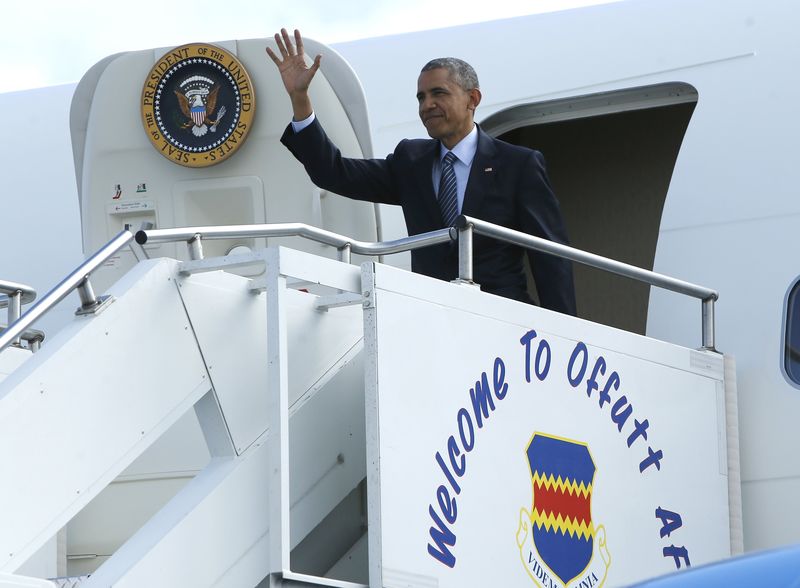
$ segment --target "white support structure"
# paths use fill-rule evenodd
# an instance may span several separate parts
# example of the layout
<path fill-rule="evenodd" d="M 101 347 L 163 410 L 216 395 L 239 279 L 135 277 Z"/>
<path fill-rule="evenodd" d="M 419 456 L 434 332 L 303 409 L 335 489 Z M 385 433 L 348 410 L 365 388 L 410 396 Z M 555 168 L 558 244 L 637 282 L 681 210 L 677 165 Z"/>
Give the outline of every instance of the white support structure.
<path fill-rule="evenodd" d="M 731 554 L 727 448 L 723 356 L 706 350 L 691 350 L 480 292 L 475 288 L 433 280 L 375 263 L 363 263 L 365 337 L 370 586 L 411 586 L 453 588 L 468 586 L 599 586 L 628 584 L 679 568 L 720 559 Z"/>
<path fill-rule="evenodd" d="M 89 586 L 255 585 L 270 573 L 270 521 L 276 517 L 286 561 L 287 582 L 303 586 L 311 576 L 291 572 L 287 556 L 365 477 L 361 308 L 355 305 L 318 309 L 319 296 L 286 287 L 286 274 L 323 290 L 360 292 L 359 268 L 287 249 L 260 251 L 252 260 L 269 270 L 267 291 L 253 290 L 253 280 L 222 271 L 224 260 L 214 272 L 168 260 L 142 262 L 112 289 L 115 300 L 103 314 L 77 318 L 38 355 L 12 347 L 2 354 L 0 366 L 12 375 L 0 387 L 0 420 L 8 437 L 2 457 L 10 476 L 22 482 L 0 489 L 5 504 L 20 505 L 0 534 L 9 572 L 15 570 L 187 411 L 194 407 L 212 461 L 84 583 Z M 271 482 L 269 450 L 277 445 L 286 457 L 282 464 L 284 501 L 268 499 Z M 274 414 L 281 414 L 282 436 L 268 432 Z M 283 334 L 271 361 L 267 349 L 276 332 Z M 276 396 L 270 390 L 283 391 L 281 411 L 269 409 Z M 39 452 L 41 438 L 53 438 L 53 451 Z M 61 422 L 79 424 L 67 436 Z M 189 570 L 184 563 L 188 553 L 196 561 Z M 69 482 L 53 486 L 53 476 Z M 276 516 L 275 503 L 285 507 Z"/>
<path fill-rule="evenodd" d="M 268 475 L 268 463 L 265 444 L 257 442 L 243 458 L 216 458 L 85 583 L 86 588 L 110 586 L 256 586 L 266 574 L 269 500 L 265 491 Z"/>
<path fill-rule="evenodd" d="M 270 542 L 279 537 L 288 564 L 278 576 L 295 585 L 306 585 L 311 576 L 291 573 L 288 563 L 289 552 L 364 478 L 363 383 L 360 364 L 362 335 L 359 308 L 344 308 L 328 313 L 316 309 L 317 296 L 287 288 L 285 273 L 311 277 L 343 274 L 331 280 L 334 286 L 359 287 L 359 269 L 336 262 L 286 249 L 274 249 L 253 257 L 268 269 L 266 293 L 253 292 L 250 279 L 220 271 L 186 272 L 199 269 L 192 261 L 179 267 L 175 277 L 215 391 L 195 406 L 207 440 L 216 438 L 222 449 L 210 453 L 218 456 L 88 580 L 87 586 L 189 585 L 230 586 L 254 585 L 270 573 Z M 269 489 L 275 479 L 269 456 L 277 448 L 286 458 L 282 463 L 285 516 L 276 516 L 276 494 Z M 283 338 L 277 353 L 268 356 L 269 345 L 282 323 Z M 189 553 L 204 554 L 188 569 L 177 564 Z M 268 406 L 282 389 L 284 399 L 280 412 Z M 322 578 L 314 585 L 351 585 Z M 282 413 L 282 429 L 271 424 L 276 412 Z M 288 448 L 298 457 L 290 462 Z M 227 434 L 234 445 L 224 446 Z M 210 432 L 216 422 L 217 435 Z"/>
<path fill-rule="evenodd" d="M 13 574 L 0 573 L 0 588 L 55 588 L 55 584 L 47 580 Z"/>
<path fill-rule="evenodd" d="M 290 349 L 302 352 L 302 346 L 290 345 L 290 326 L 296 334 L 298 325 L 291 325 L 287 313 L 291 292 L 287 287 L 290 278 L 345 292 L 360 293 L 361 288 L 359 268 L 340 262 L 336 262 L 283 248 L 268 250 L 266 258 L 266 284 L 269 337 L 267 346 L 269 362 L 270 432 L 270 528 L 274 530 L 270 538 L 270 586 L 285 586 L 287 581 L 299 581 L 330 586 L 358 586 L 354 584 L 337 582 L 294 573 L 291 564 L 290 550 L 293 544 L 290 493 L 290 464 L 292 460 L 290 453 L 303 444 L 300 439 L 292 437 L 289 426 L 291 376 L 289 366 Z M 338 308 L 337 313 L 325 318 L 341 323 L 341 318 L 356 320 L 360 332 L 360 309 Z M 327 314 L 318 309 L 318 303 L 312 302 L 317 321 Z M 321 340 L 333 340 L 322 333 Z M 312 343 L 306 338 L 306 344 Z M 305 328 L 311 326 L 306 322 Z"/>
<path fill-rule="evenodd" d="M 563 585 L 631 582 L 668 569 L 684 555 L 696 565 L 731 553 L 728 477 L 737 462 L 727 435 L 723 361 L 719 354 L 679 347 L 491 295 L 472 287 L 439 281 L 375 263 L 356 266 L 278 246 L 247 255 L 247 265 L 264 271 L 252 279 L 226 271 L 240 266 L 243 258 L 222 258 L 182 263 L 166 259 L 141 262 L 109 292 L 115 297 L 103 313 L 79 317 L 37 354 L 12 348 L 0 355 L 0 368 L 11 373 L 0 385 L 0 460 L 13 484 L 0 485 L 0 504 L 12 505 L 0 531 L 0 572 L 14 572 L 179 419 L 193 408 L 210 461 L 80 585 L 91 587 L 253 586 L 354 588 L 385 586 L 515 585 L 559 573 Z M 584 576 L 569 578 L 547 552 L 535 505 L 565 485 L 577 484 L 584 503 L 569 503 L 591 517 L 551 525 L 591 541 L 568 567 L 588 565 Z M 591 476 L 579 482 L 572 470 L 536 489 L 535 462 L 526 449 L 538 436 L 591 456 Z M 314 554 L 320 561 L 312 574 L 292 555 L 307 542 L 341 535 L 342 517 L 359 517 L 351 506 L 354 493 L 368 511 L 370 531 Z M 665 539 L 658 530 L 669 523 L 677 532 Z"/>
<path fill-rule="evenodd" d="M 0 355 L 0 382 L 4 379 L 26 361 L 31 355 L 30 351 L 15 346 L 11 346 Z"/>
<path fill-rule="evenodd" d="M 177 262 L 162 260 L 140 264 L 111 290 L 117 301 L 99 316 L 78 318 L 0 384 L 0 456 L 5 478 L 15 482 L 0 485 L 0 504 L 4 505 L 3 529 L 0 535 L 0 571 L 14 572 L 198 400 L 211 387 L 173 279 Z M 157 325 L 141 318 L 148 316 L 158 316 Z"/>
<path fill-rule="evenodd" d="M 269 521 L 271 530 L 269 554 L 270 568 L 270 587 L 280 588 L 283 576 L 290 571 L 290 503 L 289 490 L 290 486 L 288 410 L 289 400 L 287 331 L 285 310 L 286 292 L 286 276 L 280 273 L 280 259 L 273 259 L 267 265 L 267 308 L 270 327 L 267 352 L 269 371 L 269 405 L 270 427 L 273 434 L 269 444 L 269 481 L 268 485 L 271 502 Z"/>

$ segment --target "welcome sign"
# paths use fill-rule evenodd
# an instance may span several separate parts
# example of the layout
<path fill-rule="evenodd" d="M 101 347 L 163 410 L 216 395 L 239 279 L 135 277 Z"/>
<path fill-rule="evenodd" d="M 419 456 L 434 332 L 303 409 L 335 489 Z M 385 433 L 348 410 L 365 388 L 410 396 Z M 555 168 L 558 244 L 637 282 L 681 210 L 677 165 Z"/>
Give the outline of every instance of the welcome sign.
<path fill-rule="evenodd" d="M 597 587 L 624 584 L 730 555 L 722 370 L 718 356 L 697 362 L 698 352 L 443 283 L 367 263 L 365 283 L 373 283 L 365 316 L 365 347 L 368 354 L 367 405 L 371 585 L 388 586 L 481 586 Z"/>

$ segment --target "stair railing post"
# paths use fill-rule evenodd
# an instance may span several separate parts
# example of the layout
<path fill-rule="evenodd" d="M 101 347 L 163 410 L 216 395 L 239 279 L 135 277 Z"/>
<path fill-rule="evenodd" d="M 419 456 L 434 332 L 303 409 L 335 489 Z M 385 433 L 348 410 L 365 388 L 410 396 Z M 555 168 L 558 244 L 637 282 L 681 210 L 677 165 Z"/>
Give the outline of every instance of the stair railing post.
<path fill-rule="evenodd" d="M 189 256 L 191 260 L 202 260 L 204 257 L 202 243 L 201 241 L 202 237 L 200 233 L 196 233 L 187 243 L 189 252 Z"/>
<path fill-rule="evenodd" d="M 21 315 L 22 299 L 22 290 L 18 290 L 7 295 L 8 297 L 7 323 L 10 327 Z M 15 345 L 19 345 L 22 337 L 16 337 L 12 344 Z"/>

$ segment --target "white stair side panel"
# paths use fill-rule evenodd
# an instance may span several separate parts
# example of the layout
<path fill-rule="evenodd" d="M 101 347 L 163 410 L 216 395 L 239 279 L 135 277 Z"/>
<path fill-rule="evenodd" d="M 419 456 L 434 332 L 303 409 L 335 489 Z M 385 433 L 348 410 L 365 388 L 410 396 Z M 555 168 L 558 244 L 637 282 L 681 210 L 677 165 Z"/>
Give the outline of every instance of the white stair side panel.
<path fill-rule="evenodd" d="M 64 536 L 63 532 L 52 537 L 41 547 L 24 563 L 16 570 L 16 574 L 44 578 L 54 578 L 60 576 L 59 568 L 65 569 L 66 563 L 66 554 L 62 554 L 61 559 L 59 556 L 59 535 Z"/>
<path fill-rule="evenodd" d="M 289 349 L 288 365 L 290 406 L 301 400 L 310 390 L 318 389 L 333 365 L 344 365 L 340 362 L 363 337 L 363 325 L 362 308 L 360 304 L 322 310 L 315 309 L 316 296 L 290 289 L 286 291 L 287 321 L 287 342 Z"/>
<path fill-rule="evenodd" d="M 269 503 L 267 494 L 268 450 L 265 443 L 256 442 L 244 456 L 235 458 L 216 458 L 86 581 L 85 587 L 138 587 L 213 586 L 222 575 L 267 532 Z M 258 567 L 243 585 L 256 585 L 268 571 L 268 552 L 265 547 L 261 556 L 253 559 Z"/>
<path fill-rule="evenodd" d="M 253 441 L 265 432 L 268 426 L 266 293 L 255 294 L 250 290 L 251 280 L 222 271 L 196 274 L 178 280 L 181 293 L 205 360 L 228 427 L 238 453 L 242 453 Z M 298 402 L 362 337 L 361 306 L 320 310 L 314 309 L 315 295 L 290 289 L 286 293 L 289 355 L 288 359 L 290 403 Z"/>
<path fill-rule="evenodd" d="M 576 460 L 560 450 L 584 452 L 586 500 L 594 526 L 594 561 L 581 562 L 567 585 L 625 584 L 679 567 L 665 555 L 665 545 L 686 546 L 686 562 L 706 562 L 730 555 L 727 469 L 722 358 L 667 344 L 575 318 L 457 286 L 376 264 L 364 264 L 364 287 L 375 307 L 365 310 L 365 362 L 368 366 L 367 391 L 370 583 L 375 586 L 518 586 L 559 571 L 536 548 L 528 506 L 540 504 L 538 475 L 569 479 L 579 471 Z M 659 508 L 682 515 L 681 535 L 668 538 L 658 534 Z M 632 419 L 613 418 L 627 402 Z M 650 436 L 631 432 L 646 423 Z M 557 533 L 578 537 L 571 528 Z M 575 470 L 565 475 L 567 463 L 575 464 Z M 654 454 L 663 464 L 649 461 Z"/>
<path fill-rule="evenodd" d="M 78 317 L 0 384 L 0 458 L 6 483 L 0 485 L 3 524 L 0 528 L 0 570 L 13 572 L 196 402 L 211 386 L 174 281 L 176 262 L 162 259 L 139 264 L 110 291 L 117 299 L 98 315 Z"/>
<path fill-rule="evenodd" d="M 80 576 L 92 573 L 105 561 L 181 488 L 206 466 L 210 459 L 209 450 L 195 411 L 189 410 L 71 520 L 66 527 L 65 555 L 98 554 L 97 558 L 69 558 L 69 564 L 60 575 Z M 202 400 L 195 405 L 196 411 Z"/>
<path fill-rule="evenodd" d="M 178 287 L 194 330 L 229 431 L 237 453 L 242 454 L 267 428 L 267 408 L 266 313 L 264 297 L 249 290 L 251 280 L 222 270 L 179 278 Z"/>
<path fill-rule="evenodd" d="M 0 353 L 0 383 L 31 356 L 32 352 L 28 350 L 15 347 L 12 346 Z"/>
<path fill-rule="evenodd" d="M 95 587 L 254 586 L 269 573 L 269 499 L 268 494 L 269 450 L 267 433 L 260 438 L 240 457 L 215 459 L 106 562 L 99 568 L 86 584 L 87 588 Z M 362 354 L 360 344 L 335 363 L 303 402 L 295 403 L 291 410 L 290 423 L 292 479 L 292 548 L 301 541 L 365 476 Z"/>
<path fill-rule="evenodd" d="M 47 580 L 25 576 L 5 573 L 0 572 L 0 588 L 55 588 L 55 584 Z"/>

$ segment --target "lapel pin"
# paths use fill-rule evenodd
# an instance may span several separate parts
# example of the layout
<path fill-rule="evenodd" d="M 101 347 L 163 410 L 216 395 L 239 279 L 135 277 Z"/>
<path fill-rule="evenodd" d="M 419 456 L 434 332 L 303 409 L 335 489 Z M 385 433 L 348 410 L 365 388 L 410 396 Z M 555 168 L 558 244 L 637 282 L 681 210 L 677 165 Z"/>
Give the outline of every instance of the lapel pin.
<path fill-rule="evenodd" d="M 493 170 L 493 168 L 492 167 L 488 167 L 484 169 L 484 172 L 492 172 Z"/>

